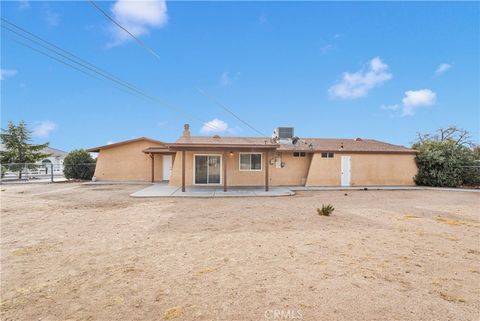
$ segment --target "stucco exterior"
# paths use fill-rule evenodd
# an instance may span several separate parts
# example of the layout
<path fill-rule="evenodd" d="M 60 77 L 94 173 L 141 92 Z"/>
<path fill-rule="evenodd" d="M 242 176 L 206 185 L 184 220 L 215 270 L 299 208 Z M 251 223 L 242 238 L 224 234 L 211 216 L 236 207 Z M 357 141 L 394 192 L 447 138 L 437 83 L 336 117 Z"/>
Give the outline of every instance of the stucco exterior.
<path fill-rule="evenodd" d="M 151 181 L 151 160 L 150 155 L 143 153 L 146 148 L 154 146 L 162 146 L 162 144 L 157 143 L 147 140 L 142 140 L 109 147 L 101 148 L 97 158 L 95 173 L 96 180 L 117 181 Z M 155 181 L 162 181 L 162 155 L 154 155 L 154 177 Z"/>
<path fill-rule="evenodd" d="M 321 158 L 321 153 L 315 153 L 312 160 L 307 181 L 306 186 L 341 186 L 341 155 L 351 156 L 351 186 L 378 186 L 385 185 L 408 186 L 415 185 L 413 178 L 417 173 L 417 168 L 414 154 L 383 154 L 349 153 L 335 153 L 333 158 Z"/>
<path fill-rule="evenodd" d="M 415 154 L 375 154 L 353 153 L 335 153 L 333 158 L 322 158 L 320 153 L 307 154 L 306 157 L 293 157 L 293 153 L 285 152 L 277 155 L 284 164 L 284 168 L 278 168 L 269 161 L 269 184 L 273 186 L 290 186 L 294 185 L 319 186 L 341 186 L 341 155 L 351 156 L 351 186 L 366 186 L 389 185 L 408 186 L 415 185 L 413 179 L 417 172 L 417 168 L 414 160 Z M 261 186 L 265 184 L 265 162 L 263 158 L 262 171 L 239 171 L 239 153 L 234 151 L 233 155 L 227 152 L 227 180 L 228 186 Z M 193 186 L 193 159 L 194 155 L 222 155 L 222 167 L 225 161 L 223 153 L 207 152 L 198 152 L 186 152 L 185 173 L 186 186 Z M 182 153 L 178 152 L 174 162 L 170 185 L 181 186 L 181 161 Z M 273 160 L 276 153 L 269 153 L 269 160 Z M 222 175 L 221 185 L 223 181 L 223 170 Z M 264 152 L 262 157 L 266 157 Z"/>
<path fill-rule="evenodd" d="M 262 171 L 239 171 L 239 153 L 234 152 L 232 156 L 228 152 L 226 156 L 227 162 L 226 161 L 227 169 L 227 181 L 229 186 L 259 186 L 264 185 L 265 181 L 264 174 L 264 161 L 262 164 Z M 225 164 L 225 158 L 223 153 L 210 152 L 206 151 L 197 151 L 195 152 L 186 152 L 185 165 L 186 172 L 185 173 L 185 182 L 187 186 L 193 185 L 194 162 L 193 161 L 194 155 L 220 155 L 221 157 L 222 166 Z M 174 161 L 170 183 L 171 186 L 180 186 L 182 177 L 182 153 L 178 151 Z M 224 179 L 223 168 L 222 167 L 221 174 L 221 181 L 220 186 L 222 184 Z"/>
<path fill-rule="evenodd" d="M 275 144 L 264 138 L 227 138 L 198 136 L 189 137 L 188 128 L 178 143 L 168 144 L 143 137 L 132 140 L 90 149 L 93 152 L 99 152 L 95 174 L 96 180 L 121 181 L 152 181 L 152 156 L 153 154 L 154 182 L 163 181 L 163 155 L 172 155 L 172 168 L 169 184 L 173 186 L 182 186 L 182 156 L 185 152 L 185 186 L 194 185 L 194 155 L 219 155 L 221 160 L 220 169 L 220 182 L 216 185 L 224 185 L 225 177 L 224 167 L 226 166 L 226 186 L 266 186 L 266 171 L 268 167 L 268 186 L 377 186 L 386 185 L 409 186 L 414 185 L 414 177 L 417 173 L 417 167 L 415 163 L 415 151 L 404 147 L 371 140 L 356 139 L 352 140 L 340 139 L 311 139 L 309 144 Z M 251 153 L 262 153 L 261 170 L 240 170 L 240 156 L 242 152 Z M 344 170 L 351 178 L 342 180 L 342 156 L 350 156 L 350 170 Z M 330 157 L 322 157 L 322 153 L 326 154 Z"/>

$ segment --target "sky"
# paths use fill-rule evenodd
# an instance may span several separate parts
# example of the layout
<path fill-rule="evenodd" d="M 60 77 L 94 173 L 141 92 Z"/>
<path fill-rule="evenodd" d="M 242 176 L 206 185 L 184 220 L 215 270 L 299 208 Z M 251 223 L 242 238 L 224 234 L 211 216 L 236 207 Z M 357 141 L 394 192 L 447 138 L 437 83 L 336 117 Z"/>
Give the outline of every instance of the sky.
<path fill-rule="evenodd" d="M 142 46 L 86 1 L 54 2 L 32 1 L 1 1 L 1 17 L 139 88 L 153 98 L 147 99 L 130 93 L 113 82 L 88 76 L 18 43 L 18 36 L 2 27 L 1 42 L 1 125 L 4 129 L 7 122 L 25 120 L 33 132 L 33 143 L 50 142 L 51 147 L 68 150 L 98 146 L 144 136 L 168 142 L 174 141 L 181 135 L 184 123 L 190 123 L 192 135 L 258 136 L 257 131 L 270 135 L 277 126 L 295 126 L 295 135 L 302 137 L 368 138 L 409 146 L 418 132 L 427 133 L 452 124 L 470 130 L 478 143 L 480 135 L 480 2 L 189 2 L 161 1 L 129 2 L 121 0 L 96 2 L 102 9 L 139 39 Z M 228 108 L 253 127 L 255 131 L 221 108 L 217 102 Z"/>

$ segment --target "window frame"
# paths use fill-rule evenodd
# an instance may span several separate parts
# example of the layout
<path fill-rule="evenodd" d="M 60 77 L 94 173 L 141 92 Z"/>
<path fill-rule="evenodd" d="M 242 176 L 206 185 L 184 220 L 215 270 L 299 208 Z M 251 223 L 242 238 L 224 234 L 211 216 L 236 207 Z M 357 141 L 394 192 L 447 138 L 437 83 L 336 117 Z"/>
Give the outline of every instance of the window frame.
<path fill-rule="evenodd" d="M 204 186 L 219 186 L 223 184 L 223 154 L 216 154 L 201 153 L 197 154 L 193 154 L 193 172 L 192 183 L 193 185 Z M 197 183 L 195 182 L 196 172 L 196 167 L 195 169 L 196 162 L 195 160 L 196 156 L 220 156 L 220 183 Z"/>
<path fill-rule="evenodd" d="M 331 158 L 335 158 L 335 153 L 329 152 L 322 152 L 321 154 L 321 158 L 325 158 L 327 159 Z M 325 155 L 327 156 L 324 156 Z"/>
<path fill-rule="evenodd" d="M 306 152 L 293 152 L 293 157 L 296 158 L 305 158 L 306 156 Z M 297 154 L 297 156 L 294 155 Z"/>
<path fill-rule="evenodd" d="M 239 158 L 239 171 L 256 172 L 261 172 L 263 169 L 263 153 L 259 152 L 240 152 L 239 155 L 238 160 Z M 251 156 L 250 157 L 250 169 L 242 169 L 241 162 L 241 155 L 255 155 L 260 155 L 260 169 L 253 169 L 251 168 L 252 166 Z"/>

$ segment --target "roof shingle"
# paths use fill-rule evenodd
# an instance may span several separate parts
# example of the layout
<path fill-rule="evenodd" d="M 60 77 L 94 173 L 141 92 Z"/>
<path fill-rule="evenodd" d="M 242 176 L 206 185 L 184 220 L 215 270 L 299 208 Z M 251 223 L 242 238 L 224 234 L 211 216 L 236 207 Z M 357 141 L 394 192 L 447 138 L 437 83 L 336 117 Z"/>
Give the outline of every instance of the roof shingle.
<path fill-rule="evenodd" d="M 282 151 L 333 152 L 368 152 L 391 153 L 415 153 L 415 150 L 410 149 L 403 146 L 391 144 L 371 139 L 350 139 L 328 138 L 301 138 L 295 145 L 291 144 L 280 144 L 277 151 Z M 239 146 L 243 145 L 272 146 L 279 145 L 268 137 L 231 137 L 209 136 L 183 136 L 178 139 L 174 145 L 226 145 Z"/>

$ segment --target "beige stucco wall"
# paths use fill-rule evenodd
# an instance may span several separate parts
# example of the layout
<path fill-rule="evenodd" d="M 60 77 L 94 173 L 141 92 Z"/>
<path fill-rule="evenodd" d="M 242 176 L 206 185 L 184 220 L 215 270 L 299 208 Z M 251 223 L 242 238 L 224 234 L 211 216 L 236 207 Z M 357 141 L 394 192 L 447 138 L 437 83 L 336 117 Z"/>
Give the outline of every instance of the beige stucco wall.
<path fill-rule="evenodd" d="M 321 153 L 309 154 L 305 157 L 294 157 L 292 152 L 277 153 L 269 152 L 269 161 L 279 156 L 286 165 L 282 168 L 276 168 L 275 164 L 269 164 L 269 184 L 273 186 L 292 185 L 323 186 L 341 186 L 341 155 L 351 155 L 351 186 L 392 185 L 414 185 L 413 177 L 418 173 L 413 154 L 375 154 L 353 153 L 335 153 L 335 158 L 321 158 Z M 162 145 L 149 141 L 138 141 L 100 150 L 98 158 L 95 175 L 98 180 L 129 181 L 151 181 L 151 163 L 150 156 L 142 152 L 145 148 Z M 234 152 L 232 156 L 228 152 L 226 156 L 227 166 L 227 180 L 228 186 L 263 186 L 265 182 L 265 159 L 263 158 L 261 171 L 239 171 L 239 152 Z M 170 185 L 181 186 L 182 153 L 178 152 L 173 159 L 173 166 Z M 186 152 L 186 186 L 193 185 L 193 155 L 198 154 L 220 154 L 213 152 Z M 162 155 L 155 155 L 155 181 L 162 181 Z M 222 160 L 222 166 L 225 161 L 223 153 L 220 153 Z M 223 168 L 221 174 L 223 184 Z"/>
<path fill-rule="evenodd" d="M 315 153 L 312 160 L 306 185 L 309 186 L 341 186 L 341 155 L 351 156 L 351 186 L 364 186 L 387 185 L 408 186 L 415 185 L 413 178 L 417 172 L 417 168 L 415 162 L 415 155 L 411 154 L 366 154 L 344 153 L 335 153 L 335 158 L 321 158 L 321 153 Z"/>
<path fill-rule="evenodd" d="M 361 185 L 366 186 L 378 185 L 407 186 L 415 185 L 413 178 L 417 173 L 417 167 L 415 161 L 415 155 L 409 154 L 359 154 L 355 155 L 352 155 L 351 164 L 351 186 L 357 186 Z"/>
<path fill-rule="evenodd" d="M 273 186 L 288 185 L 303 185 L 305 183 L 310 162 L 310 156 L 302 158 L 294 158 L 292 153 L 282 153 L 281 158 L 285 164 L 285 168 L 276 168 L 275 164 L 269 165 L 269 184 Z M 263 186 L 265 183 L 265 157 L 266 153 L 262 153 L 262 171 L 240 171 L 239 161 L 240 153 L 234 152 L 232 156 L 228 152 L 226 156 L 227 162 L 227 182 L 228 186 Z M 185 182 L 187 186 L 193 185 L 193 158 L 195 154 L 200 155 L 221 155 L 223 167 L 224 157 L 223 153 L 207 152 L 186 152 L 186 161 L 185 166 L 186 170 L 185 177 Z M 182 153 L 178 152 L 175 158 L 170 183 L 173 186 L 181 186 Z M 274 159 L 276 153 L 270 152 L 268 158 L 269 160 Z M 223 170 L 222 168 L 221 179 L 223 185 Z"/>
<path fill-rule="evenodd" d="M 308 175 L 307 179 L 306 186 L 340 186 L 340 159 L 339 154 L 335 154 L 334 158 L 321 158 L 321 153 L 315 153 L 313 156 Z"/>
<path fill-rule="evenodd" d="M 151 181 L 151 160 L 150 156 L 142 152 L 145 148 L 163 145 L 145 140 L 143 141 L 137 141 L 107 148 L 101 149 L 98 155 L 95 173 L 96 180 L 127 181 Z M 155 181 L 162 181 L 162 155 L 155 155 L 154 162 Z"/>
<path fill-rule="evenodd" d="M 270 184 L 273 186 L 294 186 L 305 185 L 307 178 L 309 168 L 312 157 L 312 154 L 306 154 L 306 157 L 293 157 L 293 152 L 285 152 L 277 154 L 277 155 L 285 165 L 283 168 L 276 168 L 276 166 L 270 166 Z"/>

